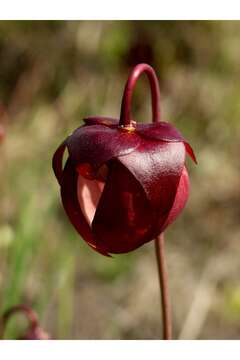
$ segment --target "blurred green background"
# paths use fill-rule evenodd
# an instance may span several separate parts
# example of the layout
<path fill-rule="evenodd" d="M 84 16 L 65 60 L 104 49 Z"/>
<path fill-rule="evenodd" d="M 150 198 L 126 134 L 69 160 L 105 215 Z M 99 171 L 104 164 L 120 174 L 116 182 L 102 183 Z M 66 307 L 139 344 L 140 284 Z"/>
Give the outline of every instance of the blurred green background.
<path fill-rule="evenodd" d="M 1 312 L 17 303 L 27 303 L 37 310 L 43 326 L 56 339 L 161 339 L 161 318 L 158 283 L 153 243 L 148 244 L 132 253 L 108 259 L 92 251 L 80 238 L 68 221 L 61 205 L 58 186 L 51 168 L 52 154 L 61 141 L 77 127 L 85 116 L 96 115 L 119 116 L 122 91 L 131 67 L 140 62 L 147 62 L 155 68 L 160 80 L 163 119 L 177 126 L 193 146 L 198 159 L 198 167 L 187 160 L 191 181 L 191 195 L 184 213 L 166 233 L 166 245 L 173 311 L 174 338 L 189 339 L 240 339 L 240 168 L 239 155 L 240 133 L 240 22 L 226 21 L 55 21 L 1 21 L 0 26 L 0 118 L 6 129 L 6 139 L 1 143 L 0 187 L 1 195 L 0 218 L 0 306 Z M 142 76 L 134 95 L 134 113 L 137 121 L 151 121 L 147 80 Z M 10 338 L 16 336 L 19 324 L 15 319 L 5 335 Z"/>

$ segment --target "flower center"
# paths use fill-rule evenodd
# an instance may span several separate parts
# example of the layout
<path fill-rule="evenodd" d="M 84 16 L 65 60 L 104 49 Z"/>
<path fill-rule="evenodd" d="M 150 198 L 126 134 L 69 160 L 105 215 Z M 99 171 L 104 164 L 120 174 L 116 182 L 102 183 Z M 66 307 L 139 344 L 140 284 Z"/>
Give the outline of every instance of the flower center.
<path fill-rule="evenodd" d="M 131 119 L 130 124 L 126 125 L 119 125 L 119 129 L 124 131 L 131 132 L 136 130 L 136 121 L 132 120 Z"/>

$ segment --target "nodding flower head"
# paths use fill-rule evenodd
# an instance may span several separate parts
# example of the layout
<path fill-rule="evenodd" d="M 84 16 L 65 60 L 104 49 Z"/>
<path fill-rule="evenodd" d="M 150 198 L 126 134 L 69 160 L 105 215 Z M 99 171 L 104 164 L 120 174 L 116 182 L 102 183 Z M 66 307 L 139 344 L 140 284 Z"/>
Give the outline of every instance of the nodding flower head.
<path fill-rule="evenodd" d="M 1 318 L 0 326 L 1 332 L 1 334 L 2 338 L 7 324 L 10 319 L 14 315 L 18 313 L 23 315 L 27 318 L 29 322 L 29 326 L 24 334 L 20 336 L 18 340 L 46 340 L 50 339 L 49 335 L 39 326 L 37 314 L 29 307 L 21 304 L 22 305 L 17 305 L 11 308 L 4 313 Z"/>
<path fill-rule="evenodd" d="M 123 95 L 120 120 L 99 116 L 84 118 L 85 124 L 76 129 L 58 148 L 53 157 L 53 166 L 54 172 L 61 188 L 62 203 L 70 221 L 81 236 L 93 249 L 105 255 L 112 253 L 125 253 L 131 251 L 148 242 L 165 230 L 168 225 L 173 222 L 185 206 L 189 191 L 189 179 L 185 164 L 186 151 L 196 163 L 193 150 L 177 129 L 167 122 L 160 121 L 160 95 L 158 81 L 154 71 L 148 64 L 139 64 L 134 68 L 127 81 Z M 153 123 L 138 123 L 133 120 L 131 113 L 131 102 L 133 89 L 139 77 L 144 71 L 147 75 L 151 86 Z M 62 159 L 66 147 L 69 155 L 63 170 Z"/>

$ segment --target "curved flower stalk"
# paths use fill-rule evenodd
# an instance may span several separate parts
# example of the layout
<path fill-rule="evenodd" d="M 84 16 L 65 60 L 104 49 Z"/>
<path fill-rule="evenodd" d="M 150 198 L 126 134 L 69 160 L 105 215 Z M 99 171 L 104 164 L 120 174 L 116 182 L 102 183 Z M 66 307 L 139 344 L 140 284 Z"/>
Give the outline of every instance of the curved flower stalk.
<path fill-rule="evenodd" d="M 146 64 L 139 64 L 132 70 L 125 87 L 122 102 L 120 119 L 96 116 L 84 118 L 85 124 L 74 131 L 58 148 L 53 157 L 53 169 L 60 186 L 63 206 L 71 222 L 77 231 L 90 247 L 102 254 L 108 256 L 114 253 L 125 253 L 134 250 L 155 238 L 156 250 L 161 291 L 164 329 L 164 339 L 171 339 L 171 323 L 170 308 L 164 252 L 164 241 L 163 232 L 177 217 L 185 206 L 189 193 L 189 178 L 185 163 L 186 152 L 196 162 L 194 153 L 190 145 L 177 129 L 169 123 L 160 120 L 160 93 L 158 81 L 153 68 Z M 146 73 L 150 84 L 152 100 L 152 123 L 137 123 L 131 113 L 131 104 L 133 91 L 139 77 L 142 73 Z M 69 155 L 64 168 L 62 162 L 66 147 Z"/>
<path fill-rule="evenodd" d="M 0 320 L 0 332 L 1 338 L 3 338 L 4 332 L 7 324 L 10 319 L 13 315 L 18 314 L 16 313 L 22 314 L 28 319 L 29 323 L 29 325 L 26 331 L 18 340 L 46 340 L 50 339 L 49 335 L 39 326 L 37 314 L 29 307 L 25 305 L 16 305 L 5 312 L 2 316 Z"/>

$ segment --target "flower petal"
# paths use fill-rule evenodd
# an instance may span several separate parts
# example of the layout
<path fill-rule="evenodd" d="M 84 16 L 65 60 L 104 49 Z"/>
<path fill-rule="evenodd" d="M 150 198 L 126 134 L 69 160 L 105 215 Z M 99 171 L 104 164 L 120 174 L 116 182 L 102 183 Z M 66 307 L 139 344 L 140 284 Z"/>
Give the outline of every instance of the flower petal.
<path fill-rule="evenodd" d="M 119 120 L 113 118 L 107 117 L 102 117 L 92 116 L 90 117 L 84 118 L 83 121 L 84 121 L 86 125 L 104 125 L 110 127 L 117 127 L 119 123 Z"/>
<path fill-rule="evenodd" d="M 194 153 L 193 150 L 190 145 L 184 138 L 178 130 L 170 124 L 166 122 L 162 122 L 150 124 L 138 124 L 137 127 L 137 132 L 142 136 L 145 138 L 153 140 L 158 140 L 170 142 L 177 142 L 182 141 L 185 145 L 186 150 L 189 155 L 197 165 L 197 161 Z"/>
<path fill-rule="evenodd" d="M 52 166 L 54 171 L 54 173 L 57 179 L 59 184 L 61 185 L 63 169 L 62 168 L 62 161 L 64 153 L 66 146 L 66 139 L 58 148 L 55 152 L 53 156 L 52 162 Z"/>
<path fill-rule="evenodd" d="M 153 207 L 156 209 L 161 216 L 166 215 L 170 210 L 173 204 L 178 185 L 183 168 L 185 159 L 185 148 L 183 142 L 166 142 L 145 140 L 143 138 L 141 145 L 131 153 L 120 157 L 118 159 L 136 178 L 143 187 L 148 198 Z"/>
<path fill-rule="evenodd" d="M 110 253 L 123 253 L 128 252 L 137 248 L 146 242 L 151 241 L 154 231 L 153 226 L 156 222 L 157 217 L 148 200 L 142 187 L 132 174 L 117 160 L 113 160 L 109 165 L 109 175 L 96 211 L 92 226 L 92 230 L 95 241 L 98 246 L 102 246 Z"/>
<path fill-rule="evenodd" d="M 149 124 L 137 124 L 137 132 L 142 136 L 148 139 L 155 140 L 167 141 L 170 142 L 170 141 L 174 142 L 185 141 L 185 140 L 179 131 L 169 123 L 160 121 L 161 122 Z"/>
<path fill-rule="evenodd" d="M 70 221 L 73 225 L 77 231 L 88 244 L 91 247 L 98 252 L 106 256 L 110 256 L 104 248 L 103 246 L 97 246 L 93 238 L 91 229 L 84 216 L 79 204 L 77 193 L 77 188 L 78 174 L 71 163 L 68 159 L 66 164 L 62 175 L 61 188 L 61 192 L 62 202 L 65 210 L 68 216 Z"/>
<path fill-rule="evenodd" d="M 164 231 L 166 227 L 172 223 L 177 217 L 183 209 L 185 207 L 189 194 L 189 189 L 190 185 L 188 173 L 186 167 L 184 166 L 180 179 L 177 190 L 173 205 L 166 220 L 164 224 L 160 224 L 161 230 L 160 232 Z"/>
<path fill-rule="evenodd" d="M 114 157 L 124 155 L 132 152 L 140 144 L 141 138 L 134 132 L 129 132 L 118 129 L 114 129 L 101 125 L 93 125 L 89 126 L 83 126 L 75 130 L 71 136 L 67 140 L 67 145 L 71 159 L 76 166 L 81 163 L 89 163 L 97 169 L 101 165 Z"/>

